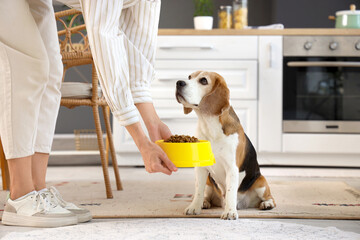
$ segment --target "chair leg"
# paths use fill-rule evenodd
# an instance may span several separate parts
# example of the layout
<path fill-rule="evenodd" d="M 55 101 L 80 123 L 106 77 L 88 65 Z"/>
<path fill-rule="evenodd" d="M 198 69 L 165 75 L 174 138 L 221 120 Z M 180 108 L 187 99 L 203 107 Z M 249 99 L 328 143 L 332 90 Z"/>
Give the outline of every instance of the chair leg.
<path fill-rule="evenodd" d="M 106 163 L 105 155 L 105 151 L 102 133 L 100 121 L 99 112 L 99 107 L 99 105 L 92 106 L 93 110 L 94 119 L 96 130 L 100 155 L 103 172 L 105 185 L 107 198 L 113 198 L 113 194 L 112 193 L 110 179 L 109 180 L 108 166 Z"/>
<path fill-rule="evenodd" d="M 106 141 L 105 147 L 106 145 L 106 161 L 109 166 L 109 154 L 110 150 L 109 141 L 109 137 L 107 133 L 106 135 L 106 139 L 105 143 Z M 109 119 L 110 114 L 110 110 L 108 106 L 106 106 L 105 109 L 106 109 L 105 113 L 104 114 L 104 109 L 102 106 L 104 117 L 105 115 L 106 112 L 106 117 L 107 115 Z M 105 123 L 105 125 L 107 131 L 107 127 Z M 106 119 L 105 122 L 106 124 Z"/>
<path fill-rule="evenodd" d="M 109 164 L 109 149 L 110 151 L 109 146 L 109 139 L 107 135 L 106 134 L 105 148 L 106 158 L 106 162 L 108 166 Z"/>
<path fill-rule="evenodd" d="M 8 167 L 7 160 L 6 160 L 2 144 L 1 139 L 0 140 L 0 163 L 1 167 L 2 181 L 3 190 L 9 190 L 10 188 L 10 180 Z"/>
<path fill-rule="evenodd" d="M 114 146 L 113 141 L 111 127 L 109 117 L 110 114 L 108 106 L 102 106 L 103 113 L 104 117 L 107 135 L 109 141 L 109 145 L 111 154 L 112 162 L 116 180 L 117 190 L 123 190 L 123 189 L 119 174 L 117 160 Z"/>

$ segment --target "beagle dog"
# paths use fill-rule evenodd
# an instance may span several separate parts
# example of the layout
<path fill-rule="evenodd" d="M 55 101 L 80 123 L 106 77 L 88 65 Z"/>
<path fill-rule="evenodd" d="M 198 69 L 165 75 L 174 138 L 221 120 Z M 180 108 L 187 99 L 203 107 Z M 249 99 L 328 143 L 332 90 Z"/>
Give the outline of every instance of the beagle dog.
<path fill-rule="evenodd" d="M 212 206 L 224 207 L 224 211 L 221 216 L 222 219 L 238 219 L 238 214 L 237 209 L 242 209 L 250 207 L 257 207 L 262 210 L 269 210 L 276 206 L 274 199 L 271 194 L 269 186 L 264 176 L 261 175 L 257 159 L 256 151 L 243 129 L 239 119 L 236 114 L 229 101 L 230 95 L 229 90 L 223 77 L 218 74 L 213 72 L 198 71 L 191 74 L 186 81 L 177 81 L 176 86 L 176 100 L 183 105 L 185 114 L 189 114 L 193 109 L 198 117 L 197 138 L 211 141 L 212 148 L 216 161 L 215 165 L 204 167 L 195 167 L 196 181 L 196 187 L 194 197 L 191 204 L 185 210 L 185 215 L 196 215 L 200 214 L 202 208 L 209 208 Z"/>

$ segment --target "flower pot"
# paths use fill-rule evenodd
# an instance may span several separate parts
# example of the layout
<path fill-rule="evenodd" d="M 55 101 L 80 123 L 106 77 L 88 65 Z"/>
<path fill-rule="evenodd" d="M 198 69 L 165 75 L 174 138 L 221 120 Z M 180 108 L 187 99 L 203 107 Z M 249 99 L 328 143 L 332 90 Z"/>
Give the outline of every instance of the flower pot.
<path fill-rule="evenodd" d="M 194 26 L 196 30 L 211 30 L 213 26 L 213 17 L 211 16 L 198 16 L 194 17 Z"/>

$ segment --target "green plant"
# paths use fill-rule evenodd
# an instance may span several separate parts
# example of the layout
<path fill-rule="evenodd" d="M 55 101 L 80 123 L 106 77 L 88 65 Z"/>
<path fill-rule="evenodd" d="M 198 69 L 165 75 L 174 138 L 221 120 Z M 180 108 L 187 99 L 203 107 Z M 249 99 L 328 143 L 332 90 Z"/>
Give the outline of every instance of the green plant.
<path fill-rule="evenodd" d="M 195 8 L 194 16 L 213 16 L 214 9 L 214 5 L 213 0 L 194 0 Z"/>
<path fill-rule="evenodd" d="M 80 16 L 76 18 L 72 26 L 73 27 L 84 24 L 85 23 L 82 15 L 80 15 Z M 70 15 L 65 18 L 65 23 L 66 21 L 67 25 L 69 25 L 71 21 L 74 16 L 75 15 Z"/>

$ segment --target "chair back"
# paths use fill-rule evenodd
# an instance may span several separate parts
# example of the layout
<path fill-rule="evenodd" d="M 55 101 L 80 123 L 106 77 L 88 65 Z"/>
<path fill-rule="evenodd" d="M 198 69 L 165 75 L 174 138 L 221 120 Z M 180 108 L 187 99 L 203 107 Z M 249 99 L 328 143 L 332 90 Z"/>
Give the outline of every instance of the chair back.
<path fill-rule="evenodd" d="M 82 12 L 74 9 L 70 9 L 54 13 L 57 21 L 58 33 L 59 38 L 60 50 L 64 67 L 63 82 L 67 69 L 72 67 L 84 65 L 91 64 L 93 65 L 92 76 L 92 101 L 105 101 L 99 92 L 99 83 L 94 64 L 92 56 L 86 31 L 86 27 L 83 19 Z M 69 100 L 65 100 L 61 102 L 68 105 Z"/>
<path fill-rule="evenodd" d="M 82 13 L 74 9 L 69 9 L 71 10 L 67 10 L 55 13 L 55 16 L 58 23 L 58 33 L 59 39 L 60 49 L 63 59 L 63 61 L 67 68 L 74 66 L 89 64 L 92 62 L 92 58 L 88 40 L 88 38 L 86 35 L 86 27 L 83 20 Z"/>

